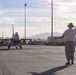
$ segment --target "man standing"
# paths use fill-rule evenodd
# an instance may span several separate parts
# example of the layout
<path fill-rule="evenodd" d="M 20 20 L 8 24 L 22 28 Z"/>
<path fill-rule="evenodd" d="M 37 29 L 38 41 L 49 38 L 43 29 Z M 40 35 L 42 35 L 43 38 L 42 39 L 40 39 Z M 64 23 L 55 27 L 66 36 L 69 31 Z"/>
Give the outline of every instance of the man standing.
<path fill-rule="evenodd" d="M 73 65 L 74 63 L 74 58 L 75 46 L 75 39 L 76 31 L 74 26 L 73 23 L 69 23 L 68 28 L 70 29 L 68 29 L 64 32 L 62 36 L 55 38 L 58 39 L 56 38 L 61 38 L 65 37 L 66 41 L 65 48 L 65 53 L 67 60 L 66 66 L 67 65 Z M 71 60 L 71 64 L 70 62 Z M 74 28 L 74 29 L 73 30 L 73 28 Z"/>

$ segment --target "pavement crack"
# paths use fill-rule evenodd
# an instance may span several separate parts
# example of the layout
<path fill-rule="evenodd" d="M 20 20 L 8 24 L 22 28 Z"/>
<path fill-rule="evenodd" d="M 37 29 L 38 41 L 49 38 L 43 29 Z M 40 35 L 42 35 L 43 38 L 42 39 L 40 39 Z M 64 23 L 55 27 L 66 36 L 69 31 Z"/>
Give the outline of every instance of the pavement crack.
<path fill-rule="evenodd" d="M 2 60 L 0 58 L 0 67 L 1 75 L 15 75 L 11 73 L 7 68 Z"/>

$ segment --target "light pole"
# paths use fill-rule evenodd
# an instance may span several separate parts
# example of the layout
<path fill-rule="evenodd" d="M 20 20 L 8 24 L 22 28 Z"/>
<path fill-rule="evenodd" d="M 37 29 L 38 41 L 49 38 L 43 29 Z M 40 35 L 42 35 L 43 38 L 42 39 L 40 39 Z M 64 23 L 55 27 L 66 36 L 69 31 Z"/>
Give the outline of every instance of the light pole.
<path fill-rule="evenodd" d="M 27 4 L 25 2 L 25 29 L 24 33 L 25 37 L 25 44 L 26 42 L 26 8 Z"/>
<path fill-rule="evenodd" d="M 51 41 L 53 44 L 53 0 L 51 0 Z"/>

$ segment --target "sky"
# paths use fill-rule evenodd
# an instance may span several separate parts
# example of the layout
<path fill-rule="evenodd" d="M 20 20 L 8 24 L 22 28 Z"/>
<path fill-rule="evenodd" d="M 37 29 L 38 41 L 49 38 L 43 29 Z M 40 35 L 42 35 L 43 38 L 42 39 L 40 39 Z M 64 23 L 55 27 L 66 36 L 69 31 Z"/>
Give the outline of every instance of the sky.
<path fill-rule="evenodd" d="M 51 34 L 51 0 L 0 0 L 0 35 L 1 37 L 3 32 L 3 36 L 6 37 L 11 37 L 12 35 L 12 23 L 14 26 L 14 30 L 15 32 L 19 32 L 19 35 L 22 37 L 24 37 L 25 33 L 24 34 L 25 30 L 25 8 L 24 4 L 26 3 L 27 4 L 26 9 L 26 37 L 29 37 L 37 34 L 44 33 L 48 33 L 50 32 Z M 75 23 L 73 24 L 76 25 L 76 0 L 53 0 L 53 14 L 54 20 L 53 18 L 54 25 L 53 23 L 54 28 L 53 28 L 55 33 L 56 32 L 62 33 L 67 29 L 67 25 L 71 22 Z"/>

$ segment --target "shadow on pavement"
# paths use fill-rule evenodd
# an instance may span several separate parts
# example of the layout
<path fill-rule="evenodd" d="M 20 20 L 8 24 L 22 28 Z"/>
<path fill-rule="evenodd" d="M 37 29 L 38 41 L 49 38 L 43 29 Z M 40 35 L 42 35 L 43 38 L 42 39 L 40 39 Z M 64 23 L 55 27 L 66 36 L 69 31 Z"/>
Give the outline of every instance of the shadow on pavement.
<path fill-rule="evenodd" d="M 8 51 L 8 49 L 6 48 L 0 48 L 0 51 Z"/>
<path fill-rule="evenodd" d="M 48 70 L 41 73 L 32 72 L 28 72 L 31 73 L 33 75 L 56 75 L 57 73 L 56 72 L 64 69 L 70 66 L 64 66 L 66 65 L 62 66 L 61 66 Z"/>
<path fill-rule="evenodd" d="M 10 48 L 10 49 L 3 47 L 5 48 L 0 48 L 0 51 L 4 51 L 13 50 L 22 50 L 22 49 Z"/>

